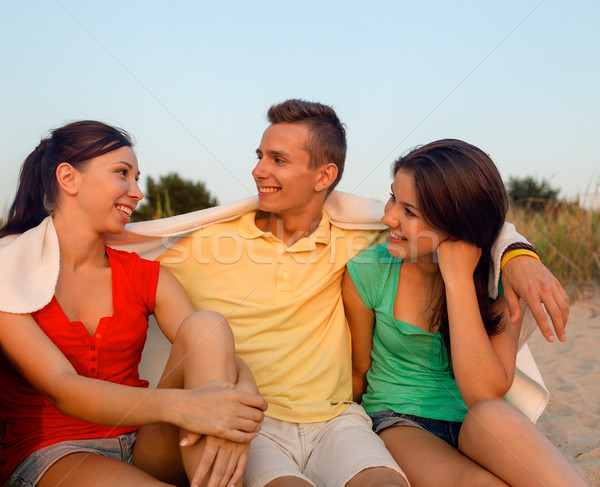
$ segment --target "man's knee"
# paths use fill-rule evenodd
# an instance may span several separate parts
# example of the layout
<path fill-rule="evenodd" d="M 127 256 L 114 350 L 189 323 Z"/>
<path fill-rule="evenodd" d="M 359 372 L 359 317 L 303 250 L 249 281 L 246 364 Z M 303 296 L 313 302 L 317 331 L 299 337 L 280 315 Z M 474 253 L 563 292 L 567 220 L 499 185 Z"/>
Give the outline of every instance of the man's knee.
<path fill-rule="evenodd" d="M 346 487 L 408 487 L 409 485 L 405 478 L 399 472 L 387 467 L 374 467 L 363 470 L 353 477 L 346 485 Z"/>

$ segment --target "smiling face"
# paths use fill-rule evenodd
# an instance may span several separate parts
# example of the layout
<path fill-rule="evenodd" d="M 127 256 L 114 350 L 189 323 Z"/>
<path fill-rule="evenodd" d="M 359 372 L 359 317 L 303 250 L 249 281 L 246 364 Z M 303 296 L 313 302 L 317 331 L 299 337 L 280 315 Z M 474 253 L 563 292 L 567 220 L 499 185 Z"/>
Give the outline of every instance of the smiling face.
<path fill-rule="evenodd" d="M 447 234 L 435 229 L 425 222 L 423 215 L 418 206 L 417 197 L 414 184 L 414 175 L 403 171 L 398 171 L 392 184 L 390 197 L 385 207 L 385 214 L 381 221 L 389 228 L 389 235 L 388 252 L 393 256 L 410 260 L 425 259 L 430 260 L 441 241 L 447 238 Z"/>
<path fill-rule="evenodd" d="M 78 203 L 83 211 L 92 217 L 99 231 L 109 233 L 121 233 L 126 225 L 130 221 L 130 217 L 143 195 L 137 183 L 139 176 L 138 162 L 134 152 L 130 147 L 123 147 L 92 159 L 85 165 L 83 170 L 79 172 L 80 181 L 77 195 Z"/>
<path fill-rule="evenodd" d="M 281 216 L 298 214 L 321 205 L 326 195 L 325 191 L 327 187 L 322 185 L 323 166 L 318 168 L 310 167 L 310 155 L 305 149 L 307 139 L 310 135 L 308 127 L 304 124 L 298 123 L 278 123 L 269 126 L 264 133 L 259 147 L 256 151 L 258 161 L 252 172 L 258 191 L 260 210 L 271 213 L 275 213 Z"/>

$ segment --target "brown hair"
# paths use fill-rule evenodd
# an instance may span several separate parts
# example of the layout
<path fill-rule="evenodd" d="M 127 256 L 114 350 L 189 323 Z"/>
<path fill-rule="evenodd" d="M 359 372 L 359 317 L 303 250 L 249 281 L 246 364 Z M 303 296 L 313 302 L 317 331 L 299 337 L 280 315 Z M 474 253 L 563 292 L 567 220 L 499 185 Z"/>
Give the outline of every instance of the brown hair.
<path fill-rule="evenodd" d="M 58 193 L 58 186 L 56 178 L 56 169 L 62 162 L 67 162 L 81 171 L 89 160 L 125 146 L 132 147 L 131 137 L 124 130 L 96 121 L 78 121 L 53 130 L 50 136 L 42 140 L 36 148 L 26 159 L 21 169 L 18 187 L 15 199 L 10 208 L 7 222 L 0 230 L 0 237 L 23 232 L 36 226 L 49 215 L 55 204 Z"/>
<path fill-rule="evenodd" d="M 396 160 L 393 166 L 394 176 L 400 171 L 413 175 L 418 205 L 426 222 L 433 227 L 447 234 L 450 238 L 469 242 L 482 249 L 482 254 L 474 273 L 474 279 L 479 306 L 488 336 L 502 332 L 500 317 L 494 314 L 488 294 L 488 285 L 491 262 L 491 248 L 503 225 L 508 205 L 508 199 L 500 174 L 489 156 L 475 146 L 459 140 L 447 139 L 433 142 L 417 148 Z M 433 326 L 438 326 L 450 355 L 450 342 L 446 301 L 443 284 L 440 279 L 441 297 L 434 307 Z"/>
<path fill-rule="evenodd" d="M 345 129 L 332 107 L 314 102 L 310 102 L 298 99 L 289 99 L 281 103 L 271 106 L 266 114 L 270 124 L 285 123 L 303 123 L 308 126 L 310 134 L 305 149 L 308 153 L 310 158 L 310 166 L 314 168 L 330 163 L 336 164 L 338 170 L 338 174 L 333 184 L 328 188 L 328 192 L 332 191 L 338 183 L 342 176 L 345 162 L 347 146 Z"/>

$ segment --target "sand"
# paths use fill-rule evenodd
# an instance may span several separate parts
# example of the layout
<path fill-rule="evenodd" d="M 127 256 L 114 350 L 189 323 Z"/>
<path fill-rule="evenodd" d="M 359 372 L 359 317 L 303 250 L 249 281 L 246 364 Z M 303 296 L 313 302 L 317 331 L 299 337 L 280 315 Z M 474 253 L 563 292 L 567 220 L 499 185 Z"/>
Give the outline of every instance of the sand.
<path fill-rule="evenodd" d="M 593 298 L 575 303 L 571 306 L 567 332 L 567 342 L 548 343 L 538 332 L 530 339 L 529 345 L 551 395 L 548 407 L 537 422 L 538 426 L 568 459 L 591 486 L 600 487 L 600 481 L 600 294 Z"/>

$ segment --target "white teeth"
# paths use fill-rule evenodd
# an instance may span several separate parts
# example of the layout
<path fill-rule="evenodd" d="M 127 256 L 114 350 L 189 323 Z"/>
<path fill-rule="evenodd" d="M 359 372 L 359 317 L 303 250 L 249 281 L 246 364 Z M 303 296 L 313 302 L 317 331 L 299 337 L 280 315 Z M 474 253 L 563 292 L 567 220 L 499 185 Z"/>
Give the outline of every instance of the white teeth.
<path fill-rule="evenodd" d="M 390 234 L 393 238 L 402 240 L 406 240 L 406 238 L 404 234 L 402 233 L 390 232 Z"/>
<path fill-rule="evenodd" d="M 116 205 L 116 208 L 120 211 L 124 213 L 129 216 L 132 214 L 133 210 L 133 209 L 127 206 L 123 205 Z"/>
<path fill-rule="evenodd" d="M 272 187 L 266 187 L 264 188 L 258 188 L 258 191 L 261 193 L 270 193 L 274 192 L 279 191 L 280 188 Z"/>

